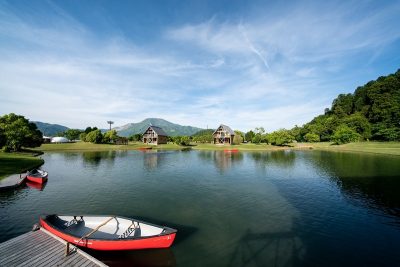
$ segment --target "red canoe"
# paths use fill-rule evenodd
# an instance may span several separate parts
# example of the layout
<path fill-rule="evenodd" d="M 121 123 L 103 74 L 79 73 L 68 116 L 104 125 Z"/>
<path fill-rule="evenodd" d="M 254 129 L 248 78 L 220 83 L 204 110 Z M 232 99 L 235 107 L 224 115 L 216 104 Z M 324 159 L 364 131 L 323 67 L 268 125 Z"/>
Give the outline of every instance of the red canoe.
<path fill-rule="evenodd" d="M 168 227 L 156 225 L 134 219 L 117 216 L 100 216 L 102 215 L 85 216 L 44 215 L 40 219 L 40 223 L 42 227 L 54 234 L 70 243 L 78 246 L 85 247 L 96 250 L 131 250 L 157 248 L 166 248 L 171 246 L 175 238 L 177 230 Z"/>
<path fill-rule="evenodd" d="M 32 170 L 27 173 L 27 177 L 26 177 L 29 181 L 37 183 L 42 184 L 46 182 L 48 177 L 48 173 L 45 171 L 40 170 L 36 169 Z"/>

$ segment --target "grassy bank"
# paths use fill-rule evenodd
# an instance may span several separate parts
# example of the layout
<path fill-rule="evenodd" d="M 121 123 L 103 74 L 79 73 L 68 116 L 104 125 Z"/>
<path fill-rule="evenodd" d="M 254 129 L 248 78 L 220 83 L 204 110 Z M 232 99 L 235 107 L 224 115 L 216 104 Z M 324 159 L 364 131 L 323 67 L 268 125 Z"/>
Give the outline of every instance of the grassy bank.
<path fill-rule="evenodd" d="M 38 167 L 44 163 L 43 159 L 36 157 L 34 157 L 34 153 L 25 152 L 17 153 L 10 153 L 0 152 L 0 179 L 7 177 L 8 175 L 21 173 L 21 172 Z"/>
<path fill-rule="evenodd" d="M 400 155 L 400 142 L 365 142 L 353 143 L 342 145 L 333 145 L 327 142 L 319 143 L 295 143 L 288 147 L 282 147 L 263 144 L 244 144 L 228 146 L 222 146 L 211 144 L 194 144 L 188 147 L 180 146 L 172 143 L 155 146 L 144 145 L 143 143 L 139 142 L 129 143 L 129 145 L 91 144 L 93 143 L 77 142 L 78 143 L 55 144 L 44 144 L 36 150 L 47 152 L 56 151 L 98 151 L 121 150 L 134 150 L 146 147 L 152 147 L 153 149 L 168 150 L 179 150 L 189 148 L 196 150 L 214 150 L 237 149 L 240 151 L 266 151 L 285 150 L 289 149 L 296 150 L 308 150 L 312 149 L 336 151 L 383 154 L 394 155 Z"/>
<path fill-rule="evenodd" d="M 312 146 L 314 149 L 334 151 L 351 152 L 366 153 L 383 154 L 400 156 L 400 142 L 358 142 L 356 143 L 352 143 L 341 145 L 333 145 L 330 143 L 309 143 L 308 145 Z"/>

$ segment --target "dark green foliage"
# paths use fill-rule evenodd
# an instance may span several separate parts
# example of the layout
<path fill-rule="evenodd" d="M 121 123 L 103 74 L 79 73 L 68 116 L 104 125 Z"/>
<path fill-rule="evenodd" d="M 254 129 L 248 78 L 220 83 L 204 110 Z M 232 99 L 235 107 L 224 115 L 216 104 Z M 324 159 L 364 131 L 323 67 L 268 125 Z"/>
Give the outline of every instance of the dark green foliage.
<path fill-rule="evenodd" d="M 100 130 L 97 129 L 90 132 L 86 135 L 85 141 L 88 142 L 95 143 L 97 144 L 102 143 L 103 139 L 103 136 Z"/>
<path fill-rule="evenodd" d="M 111 130 L 109 131 L 108 131 L 104 134 L 102 142 L 105 143 L 114 143 L 118 140 L 119 136 L 117 135 L 117 131 L 115 130 Z"/>
<path fill-rule="evenodd" d="M 304 140 L 307 142 L 320 142 L 320 136 L 316 134 L 312 133 L 308 133 L 304 136 Z"/>
<path fill-rule="evenodd" d="M 291 130 L 281 129 L 276 131 L 275 131 L 267 135 L 268 142 L 272 144 L 273 145 L 282 146 L 287 145 L 295 140 L 295 139 L 291 134 Z"/>
<path fill-rule="evenodd" d="M 65 131 L 64 136 L 71 141 L 74 140 L 75 140 L 79 139 L 80 135 L 82 132 L 81 130 L 77 129 L 69 129 Z"/>
<path fill-rule="evenodd" d="M 5 151 L 20 151 L 22 147 L 36 147 L 41 145 L 43 140 L 42 134 L 37 128 L 36 124 L 31 122 L 27 119 L 22 116 L 12 113 L 0 117 L 0 127 L 2 134 L 2 142 L 5 147 Z"/>
<path fill-rule="evenodd" d="M 357 132 L 346 125 L 342 124 L 344 125 L 341 125 L 337 128 L 332 137 L 332 141 L 336 144 L 338 144 L 338 145 L 352 142 L 356 142 L 360 140 L 361 136 L 361 135 L 357 133 Z"/>
<path fill-rule="evenodd" d="M 334 139 L 334 134 L 340 125 L 345 125 L 359 135 L 362 140 L 400 141 L 400 69 L 396 73 L 384 77 L 380 77 L 375 81 L 371 81 L 364 85 L 357 88 L 353 94 L 341 94 L 334 100 L 331 109 L 326 109 L 324 115 L 317 116 L 313 120 L 302 127 L 299 135 L 296 127 L 291 130 L 297 141 L 301 141 L 305 140 L 305 135 L 311 133 L 319 135 L 321 141 L 328 141 Z"/>
<path fill-rule="evenodd" d="M 235 135 L 233 139 L 233 144 L 238 144 L 236 145 L 243 143 L 244 139 L 244 133 L 238 130 L 233 131 L 235 132 Z"/>
<path fill-rule="evenodd" d="M 87 127 L 84 132 L 87 134 L 95 130 L 98 130 L 98 128 L 96 127 L 91 128 L 93 127 Z"/>
<path fill-rule="evenodd" d="M 84 142 L 86 142 L 86 138 L 87 134 L 84 132 L 83 132 L 79 135 L 79 139 Z"/>
<path fill-rule="evenodd" d="M 255 133 L 251 130 L 245 134 L 245 141 L 250 142 L 251 142 L 255 135 Z"/>
<path fill-rule="evenodd" d="M 131 135 L 128 139 L 130 141 L 141 141 L 142 137 L 142 134 L 133 134 L 135 135 Z"/>
<path fill-rule="evenodd" d="M 202 143 L 212 143 L 213 141 L 213 132 L 216 130 L 211 129 L 207 129 L 205 130 L 201 130 L 196 133 L 195 134 L 191 136 L 193 141 L 195 142 Z"/>
<path fill-rule="evenodd" d="M 178 145 L 186 146 L 190 145 L 190 142 L 191 140 L 189 136 L 175 136 L 177 137 L 172 137 L 173 142 Z"/>

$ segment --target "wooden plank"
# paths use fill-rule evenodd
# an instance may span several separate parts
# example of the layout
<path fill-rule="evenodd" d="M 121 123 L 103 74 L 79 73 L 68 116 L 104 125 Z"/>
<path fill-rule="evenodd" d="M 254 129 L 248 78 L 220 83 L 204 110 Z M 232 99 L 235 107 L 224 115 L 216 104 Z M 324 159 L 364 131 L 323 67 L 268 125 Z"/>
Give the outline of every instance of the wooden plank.
<path fill-rule="evenodd" d="M 58 237 L 43 229 L 33 232 L 29 232 L 0 244 L 0 266 L 61 266 L 107 266 L 105 264 L 79 249 L 70 256 L 65 257 L 65 250 L 66 242 Z"/>
<path fill-rule="evenodd" d="M 42 240 L 35 243 L 32 239 L 28 239 L 27 242 L 14 245 L 15 246 L 11 246 L 0 251 L 2 256 L 1 255 L 0 264 L 7 260 L 8 259 L 15 257 L 13 256 L 23 255 L 24 252 L 28 252 L 32 249 L 28 250 L 23 248 L 31 248 L 35 246 L 39 246 L 42 245 L 47 242 L 46 240 Z M 21 252 L 22 249 L 22 254 Z"/>
<path fill-rule="evenodd" d="M 24 250 L 22 249 L 18 250 L 14 253 L 10 255 L 8 255 L 6 259 L 1 261 L 0 260 L 0 265 L 4 264 L 8 264 L 11 262 L 18 261 L 18 259 L 30 258 L 35 255 L 36 255 L 42 251 L 46 251 L 47 250 L 56 244 L 57 240 L 51 240 L 47 241 L 43 241 L 43 243 L 38 244 L 35 246 L 30 246 L 26 248 L 29 248 Z"/>

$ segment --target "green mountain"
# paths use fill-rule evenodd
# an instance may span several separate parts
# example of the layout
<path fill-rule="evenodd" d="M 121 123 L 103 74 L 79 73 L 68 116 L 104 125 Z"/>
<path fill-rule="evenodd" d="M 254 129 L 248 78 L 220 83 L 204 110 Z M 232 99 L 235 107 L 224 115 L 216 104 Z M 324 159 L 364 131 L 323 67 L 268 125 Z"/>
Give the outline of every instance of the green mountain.
<path fill-rule="evenodd" d="M 54 136 L 58 133 L 63 132 L 69 129 L 68 127 L 56 124 L 42 123 L 44 122 L 35 121 L 31 121 L 36 124 L 37 128 L 41 131 L 44 136 Z"/>
<path fill-rule="evenodd" d="M 330 109 L 326 109 L 324 114 L 318 116 L 301 128 L 296 127 L 292 130 L 293 134 L 297 140 L 306 140 L 305 136 L 309 133 L 318 136 L 321 141 L 331 141 L 337 129 L 350 129 L 354 132 L 359 135 L 360 139 L 367 140 L 394 141 L 400 141 L 400 69 L 398 71 L 387 76 L 382 76 L 377 79 L 357 88 L 353 94 L 341 94 L 334 100 Z"/>
<path fill-rule="evenodd" d="M 192 135 L 203 129 L 199 128 L 190 126 L 184 126 L 177 124 L 172 123 L 163 119 L 157 118 L 148 118 L 138 123 L 130 123 L 123 126 L 114 128 L 118 133 L 118 135 L 126 137 L 136 134 L 141 134 L 151 125 L 160 127 L 170 136 L 188 136 Z"/>

